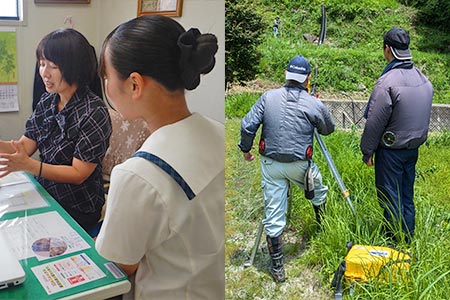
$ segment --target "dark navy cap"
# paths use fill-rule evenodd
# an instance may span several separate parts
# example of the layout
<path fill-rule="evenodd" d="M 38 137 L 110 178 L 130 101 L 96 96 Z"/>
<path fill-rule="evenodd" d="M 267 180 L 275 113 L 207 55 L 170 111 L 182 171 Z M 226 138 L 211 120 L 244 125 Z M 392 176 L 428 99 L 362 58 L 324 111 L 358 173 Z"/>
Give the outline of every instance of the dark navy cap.
<path fill-rule="evenodd" d="M 395 58 L 399 60 L 408 60 L 412 59 L 412 55 L 409 48 L 410 40 L 409 33 L 403 29 L 398 27 L 394 27 L 386 32 L 384 36 L 384 44 L 390 46 L 392 52 Z"/>
<path fill-rule="evenodd" d="M 294 80 L 300 83 L 306 82 L 305 81 L 307 77 L 311 72 L 311 69 L 309 61 L 301 55 L 298 55 L 291 59 L 287 67 L 286 72 L 286 80 Z"/>

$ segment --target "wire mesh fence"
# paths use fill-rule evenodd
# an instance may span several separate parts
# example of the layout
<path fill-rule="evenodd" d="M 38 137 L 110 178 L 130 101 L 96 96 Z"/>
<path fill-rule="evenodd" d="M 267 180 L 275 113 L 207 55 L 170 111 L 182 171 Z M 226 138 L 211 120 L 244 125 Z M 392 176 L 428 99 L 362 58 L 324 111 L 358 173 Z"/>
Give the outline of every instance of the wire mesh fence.
<path fill-rule="evenodd" d="M 346 101 L 334 100 L 321 100 L 328 108 L 334 119 L 335 124 L 337 128 L 349 129 L 355 126 L 359 129 L 363 129 L 365 124 L 365 120 L 363 116 L 366 107 L 367 101 L 352 101 L 344 100 Z M 433 104 L 432 109 L 430 123 L 430 131 L 437 131 L 450 130 L 450 105 L 442 104 Z"/>

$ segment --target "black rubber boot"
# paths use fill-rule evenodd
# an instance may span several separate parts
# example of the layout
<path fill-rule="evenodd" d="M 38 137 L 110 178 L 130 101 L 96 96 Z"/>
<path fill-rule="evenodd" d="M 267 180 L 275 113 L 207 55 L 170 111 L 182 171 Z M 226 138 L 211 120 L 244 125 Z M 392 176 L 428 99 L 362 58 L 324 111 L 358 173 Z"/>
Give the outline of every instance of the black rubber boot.
<path fill-rule="evenodd" d="M 282 234 L 281 236 L 270 238 L 272 237 L 266 236 L 269 253 L 271 257 L 271 263 L 269 269 L 270 272 L 276 283 L 277 282 L 285 282 L 285 272 L 283 264 L 282 243 Z"/>
<path fill-rule="evenodd" d="M 318 206 L 314 205 L 313 204 L 314 212 L 315 212 L 316 222 L 317 222 L 319 226 L 321 226 L 324 213 L 325 209 L 325 203 L 322 204 Z"/>

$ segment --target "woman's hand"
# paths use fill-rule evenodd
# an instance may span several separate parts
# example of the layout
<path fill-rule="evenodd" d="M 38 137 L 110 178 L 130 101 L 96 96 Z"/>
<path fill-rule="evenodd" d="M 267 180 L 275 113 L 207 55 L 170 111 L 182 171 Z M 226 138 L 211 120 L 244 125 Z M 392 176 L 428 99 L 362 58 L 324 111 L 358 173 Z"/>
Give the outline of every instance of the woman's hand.
<path fill-rule="evenodd" d="M 11 154 L 5 153 L 0 153 L 0 173 L 1 171 L 0 178 L 4 177 L 12 172 L 19 171 L 24 171 L 38 175 L 39 171 L 39 162 L 30 158 L 26 151 L 25 147 L 21 142 L 17 141 L 11 141 L 11 145 L 15 152 Z"/>

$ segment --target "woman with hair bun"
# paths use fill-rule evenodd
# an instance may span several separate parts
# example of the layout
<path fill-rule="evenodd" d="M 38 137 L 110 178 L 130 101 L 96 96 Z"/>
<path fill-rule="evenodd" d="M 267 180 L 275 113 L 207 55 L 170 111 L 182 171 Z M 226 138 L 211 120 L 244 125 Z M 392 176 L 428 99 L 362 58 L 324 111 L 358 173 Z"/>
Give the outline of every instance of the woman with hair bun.
<path fill-rule="evenodd" d="M 136 18 L 120 25 L 109 34 L 103 45 L 100 60 L 100 74 L 104 81 L 105 94 L 113 107 L 126 119 L 144 119 L 147 123 L 151 133 L 138 152 L 125 162 L 115 167 L 112 172 L 105 219 L 95 246 L 102 256 L 119 264 L 129 276 L 135 274 L 135 281 L 132 290 L 135 299 L 224 299 L 224 125 L 198 114 L 190 112 L 185 99 L 185 90 L 194 90 L 200 83 L 200 75 L 209 73 L 215 65 L 215 54 L 218 48 L 216 36 L 202 33 L 193 27 L 187 31 L 173 19 L 157 15 Z"/>

